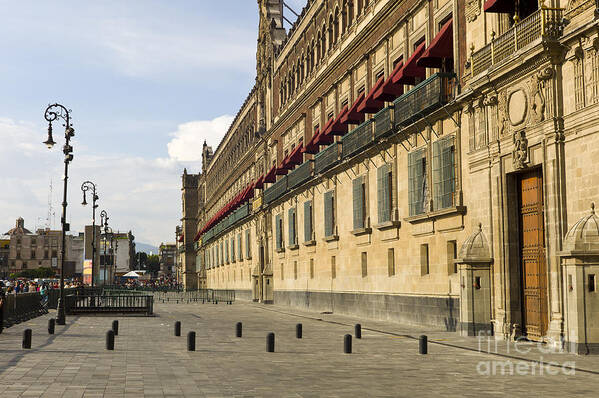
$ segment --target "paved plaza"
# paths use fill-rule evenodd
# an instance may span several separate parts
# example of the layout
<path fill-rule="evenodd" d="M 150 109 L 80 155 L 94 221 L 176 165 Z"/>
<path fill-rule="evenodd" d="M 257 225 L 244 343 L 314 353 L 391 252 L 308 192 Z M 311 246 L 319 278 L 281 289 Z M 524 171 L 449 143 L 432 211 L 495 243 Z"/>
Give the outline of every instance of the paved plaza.
<path fill-rule="evenodd" d="M 56 326 L 56 335 L 47 335 L 47 321 L 53 313 L 4 330 L 0 337 L 0 397 L 7 397 L 117 397 L 122 396 L 233 397 L 363 397 L 440 396 L 451 397 L 510 396 L 542 397 L 559 396 L 599 396 L 599 357 L 547 352 L 533 343 L 523 343 L 517 346 L 462 337 L 457 334 L 419 329 L 386 322 L 378 322 L 331 314 L 310 313 L 277 306 L 266 306 L 244 302 L 230 304 L 155 304 L 156 317 L 68 316 L 66 326 Z M 353 339 L 353 354 L 343 354 L 343 335 L 354 332 L 354 323 L 362 323 L 362 339 Z M 115 318 L 120 323 L 114 351 L 105 350 L 105 336 Z M 33 329 L 32 349 L 21 349 L 22 333 L 25 328 Z M 429 338 L 428 355 L 419 355 L 417 337 L 424 332 Z M 271 331 L 276 334 L 275 353 L 266 353 L 266 334 Z M 196 331 L 196 352 L 187 352 L 187 331 Z M 173 332 L 175 320 L 182 321 L 182 337 L 176 337 Z M 243 322 L 243 338 L 235 338 L 235 322 Z M 295 338 L 295 326 L 298 322 L 303 324 L 303 339 Z"/>

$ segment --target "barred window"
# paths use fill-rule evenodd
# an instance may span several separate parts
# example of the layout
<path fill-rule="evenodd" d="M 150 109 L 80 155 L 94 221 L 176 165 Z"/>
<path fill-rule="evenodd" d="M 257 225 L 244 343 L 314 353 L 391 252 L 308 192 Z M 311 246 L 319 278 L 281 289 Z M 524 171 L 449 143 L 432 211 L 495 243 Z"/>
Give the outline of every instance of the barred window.
<path fill-rule="evenodd" d="M 312 201 L 305 201 L 304 204 L 304 241 L 307 242 L 313 240 L 313 235 L 312 212 Z"/>
<path fill-rule="evenodd" d="M 242 240 L 241 233 L 238 233 L 237 236 L 237 251 L 239 255 L 239 260 L 242 261 L 243 259 L 242 244 Z"/>
<path fill-rule="evenodd" d="M 394 276 L 396 272 L 395 267 L 395 257 L 394 248 L 389 248 L 388 251 L 388 275 L 389 277 Z"/>
<path fill-rule="evenodd" d="M 232 262 L 236 262 L 235 249 L 235 242 L 234 237 L 231 237 L 230 240 L 231 261 Z"/>
<path fill-rule="evenodd" d="M 296 211 L 295 207 L 288 209 L 288 240 L 289 246 L 293 246 L 297 244 L 296 221 Z"/>
<path fill-rule="evenodd" d="M 225 257 L 224 255 L 225 261 L 225 263 L 229 263 L 230 259 L 229 258 L 229 245 L 227 240 L 225 238 L 224 247 L 224 251 Z"/>
<path fill-rule="evenodd" d="M 592 59 L 592 88 L 591 99 L 593 103 L 599 103 L 599 51 L 596 50 L 593 55 L 591 59 Z"/>
<path fill-rule="evenodd" d="M 325 221 L 324 225 L 325 229 L 324 231 L 325 237 L 329 237 L 334 235 L 335 225 L 335 220 L 334 213 L 335 209 L 334 202 L 334 191 L 329 191 L 324 193 L 324 221 Z"/>
<path fill-rule="evenodd" d="M 409 208 L 411 216 L 421 214 L 425 212 L 428 206 L 426 206 L 428 194 L 426 163 L 426 151 L 423 147 L 422 149 L 409 153 L 408 157 L 409 169 Z"/>
<path fill-rule="evenodd" d="M 391 221 L 392 197 L 392 170 L 391 165 L 385 164 L 377 169 L 377 187 L 378 221 L 380 223 Z"/>
<path fill-rule="evenodd" d="M 574 61 L 574 75 L 575 97 L 575 109 L 577 110 L 582 109 L 585 105 L 584 83 L 584 79 L 583 58 L 576 58 Z"/>
<path fill-rule="evenodd" d="M 433 204 L 435 210 L 451 207 L 455 205 L 455 150 L 454 137 L 450 136 L 439 140 L 433 143 L 433 187 L 434 193 Z"/>

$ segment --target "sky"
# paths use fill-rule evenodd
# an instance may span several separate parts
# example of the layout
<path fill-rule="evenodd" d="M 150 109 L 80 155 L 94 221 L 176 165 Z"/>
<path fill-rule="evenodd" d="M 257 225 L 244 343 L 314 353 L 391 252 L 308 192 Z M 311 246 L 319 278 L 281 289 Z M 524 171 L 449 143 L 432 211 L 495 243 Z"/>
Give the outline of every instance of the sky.
<path fill-rule="evenodd" d="M 0 52 L 3 56 L 0 68 L 0 235 L 12 228 L 17 218 L 22 216 L 29 230 L 46 226 L 50 199 L 54 215 L 50 217 L 50 227 L 60 229 L 62 190 L 64 129 L 58 124 L 53 125 L 54 140 L 59 144 L 49 151 L 42 143 L 47 138 L 47 123 L 44 119 L 44 112 L 49 103 L 60 103 L 70 109 L 75 135 L 71 142 L 74 149 L 74 161 L 69 165 L 67 218 L 73 234 L 83 230 L 84 225 L 91 224 L 92 206 L 82 206 L 81 184 L 88 179 L 96 184 L 99 198 L 97 213 L 106 209 L 113 230 L 132 231 L 137 241 L 154 245 L 174 241 L 181 214 L 181 175 L 185 167 L 193 174 L 201 168 L 201 148 L 204 140 L 215 149 L 252 87 L 255 77 L 255 56 L 258 25 L 258 8 L 256 0 L 226 0 L 222 2 L 207 0 L 97 0 L 93 1 L 61 0 L 46 2 L 35 0 L 0 0 L 4 17 L 0 26 Z M 288 4 L 299 13 L 306 0 L 288 0 Z"/>

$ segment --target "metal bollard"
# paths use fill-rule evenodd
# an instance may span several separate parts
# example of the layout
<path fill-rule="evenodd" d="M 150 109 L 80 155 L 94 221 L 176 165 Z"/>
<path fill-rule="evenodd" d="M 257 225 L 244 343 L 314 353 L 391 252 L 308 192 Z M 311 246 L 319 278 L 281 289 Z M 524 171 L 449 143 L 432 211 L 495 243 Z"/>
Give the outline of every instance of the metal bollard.
<path fill-rule="evenodd" d="M 296 324 L 296 337 L 297 339 L 301 339 L 302 337 L 302 325 L 303 324 L 300 323 Z"/>
<path fill-rule="evenodd" d="M 113 330 L 108 330 L 106 333 L 106 349 L 109 350 L 114 350 L 114 345 L 115 335 Z"/>
<path fill-rule="evenodd" d="M 344 337 L 344 353 L 349 354 L 353 353 L 352 352 L 352 337 L 350 334 L 346 334 Z"/>
<path fill-rule="evenodd" d="M 427 336 L 425 335 L 420 335 L 419 338 L 419 354 L 427 354 Z"/>
<path fill-rule="evenodd" d="M 361 328 L 361 324 L 356 324 L 355 327 L 355 336 L 357 339 L 361 339 L 362 337 Z"/>
<path fill-rule="evenodd" d="M 196 335 L 197 334 L 193 331 L 189 331 L 187 337 L 187 350 L 190 351 L 195 351 Z"/>
<path fill-rule="evenodd" d="M 25 349 L 29 349 L 31 348 L 32 336 L 32 330 L 30 329 L 25 329 L 23 333 L 22 348 Z"/>
<path fill-rule="evenodd" d="M 241 338 L 242 336 L 242 323 L 240 322 L 239 321 L 236 325 L 236 337 Z"/>
<path fill-rule="evenodd" d="M 177 336 L 181 336 L 181 323 L 180 321 L 176 321 L 174 325 L 174 335 Z"/>
<path fill-rule="evenodd" d="M 115 336 L 118 336 L 119 325 L 119 321 L 117 320 L 113 320 L 112 325 L 112 329 L 114 333 Z"/>
<path fill-rule="evenodd" d="M 55 326 L 56 320 L 53 318 L 52 318 L 48 320 L 48 334 L 54 334 L 55 332 Z"/>
<path fill-rule="evenodd" d="M 266 351 L 269 352 L 274 352 L 275 348 L 275 336 L 273 332 L 269 332 L 271 333 L 268 333 L 266 341 Z"/>

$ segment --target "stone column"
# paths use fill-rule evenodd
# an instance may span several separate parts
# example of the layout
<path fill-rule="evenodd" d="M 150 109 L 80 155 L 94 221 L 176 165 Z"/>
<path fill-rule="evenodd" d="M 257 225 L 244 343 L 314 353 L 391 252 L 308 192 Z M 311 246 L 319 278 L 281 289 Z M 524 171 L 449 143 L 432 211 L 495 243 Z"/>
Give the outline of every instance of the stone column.
<path fill-rule="evenodd" d="M 479 228 L 464 243 L 461 248 L 456 262 L 459 266 L 460 287 L 460 322 L 459 326 L 460 334 L 466 336 L 474 336 L 484 334 L 492 335 L 491 314 L 491 265 L 494 261 L 490 256 L 489 246 L 482 229 L 483 225 L 479 224 Z"/>

